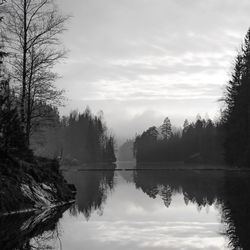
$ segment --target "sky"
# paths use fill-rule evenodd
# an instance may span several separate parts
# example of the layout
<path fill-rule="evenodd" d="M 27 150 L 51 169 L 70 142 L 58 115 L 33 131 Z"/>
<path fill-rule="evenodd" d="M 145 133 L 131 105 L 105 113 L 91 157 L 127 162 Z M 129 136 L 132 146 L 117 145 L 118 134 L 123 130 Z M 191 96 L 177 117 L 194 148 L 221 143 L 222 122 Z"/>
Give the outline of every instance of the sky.
<path fill-rule="evenodd" d="M 197 114 L 214 119 L 219 117 L 219 111 L 223 104 L 219 100 L 222 96 L 232 70 L 234 59 L 250 24 L 250 0 L 244 0 L 101 0 L 58 0 L 58 5 L 63 13 L 72 15 L 67 25 L 67 30 L 62 36 L 63 45 L 69 50 L 67 59 L 57 65 L 56 70 L 61 76 L 57 83 L 57 87 L 65 89 L 67 101 L 60 111 L 64 115 L 75 109 L 82 112 L 88 104 L 94 114 L 102 110 L 108 126 L 119 141 L 129 138 L 153 125 L 159 126 L 167 115 L 174 126 L 182 126 L 184 119 L 194 120 Z"/>

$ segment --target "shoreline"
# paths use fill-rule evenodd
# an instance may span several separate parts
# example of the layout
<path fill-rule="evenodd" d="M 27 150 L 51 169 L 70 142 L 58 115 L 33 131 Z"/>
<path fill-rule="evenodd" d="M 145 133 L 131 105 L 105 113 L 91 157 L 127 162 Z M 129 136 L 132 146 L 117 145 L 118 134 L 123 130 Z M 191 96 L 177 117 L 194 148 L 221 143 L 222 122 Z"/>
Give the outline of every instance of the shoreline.
<path fill-rule="evenodd" d="M 42 211 L 41 212 L 52 209 L 59 207 L 61 207 L 71 204 L 75 203 L 76 200 L 69 200 L 71 201 L 59 203 L 54 205 L 41 207 L 39 208 L 30 208 L 14 211 L 2 213 L 0 213 L 0 217 L 15 215 L 31 213 L 38 211 Z"/>
<path fill-rule="evenodd" d="M 88 168 L 84 169 L 85 168 L 71 169 L 62 169 L 63 172 L 84 172 L 84 171 L 88 172 L 89 171 L 93 172 L 100 171 L 218 171 L 237 172 L 250 172 L 250 169 L 248 168 L 196 168 L 192 167 L 182 168 L 177 167 L 173 168 L 125 168 L 107 169 L 102 168 L 96 169 L 92 169 Z"/>
<path fill-rule="evenodd" d="M 0 202 L 1 206 L 0 211 L 0 216 L 28 213 L 38 211 L 50 210 L 50 209 L 72 203 L 75 201 L 75 190 L 73 186 L 66 181 L 60 171 L 60 167 L 57 161 L 43 158 L 34 158 L 32 163 L 24 162 L 24 164 L 20 164 L 16 159 L 12 159 L 4 158 L 5 161 L 0 163 L 1 169 L 0 173 L 1 177 L 0 184 Z"/>

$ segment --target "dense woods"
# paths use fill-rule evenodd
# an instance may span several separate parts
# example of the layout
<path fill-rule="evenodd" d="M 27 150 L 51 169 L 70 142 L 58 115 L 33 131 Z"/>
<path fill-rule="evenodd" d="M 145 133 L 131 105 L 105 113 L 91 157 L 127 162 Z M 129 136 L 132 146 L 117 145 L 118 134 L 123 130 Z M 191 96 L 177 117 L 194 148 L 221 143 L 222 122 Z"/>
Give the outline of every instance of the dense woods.
<path fill-rule="evenodd" d="M 58 110 L 64 99 L 63 91 L 55 87 L 55 81 L 59 76 L 52 70 L 56 63 L 65 56 L 65 51 L 62 47 L 59 37 L 64 30 L 68 17 L 61 14 L 52 0 L 9 0 L 4 6 L 4 12 L 1 21 L 1 36 L 0 59 L 1 65 L 0 74 L 0 149 L 5 155 L 11 155 L 20 159 L 33 162 L 34 155 L 54 159 L 60 159 L 67 164 L 75 164 L 84 162 L 115 161 L 114 148 L 114 138 L 108 134 L 107 130 L 102 117 L 93 116 L 88 108 L 81 114 L 73 111 L 68 117 L 60 117 Z"/>
<path fill-rule="evenodd" d="M 14 154 L 26 159 L 32 156 L 32 149 L 36 155 L 52 158 L 60 158 L 64 163 L 75 164 L 86 162 L 115 162 L 114 143 L 114 137 L 109 134 L 101 116 L 93 116 L 88 109 L 82 113 L 73 112 L 67 117 L 60 118 L 58 108 L 63 100 L 63 91 L 56 88 L 54 84 L 58 76 L 53 70 L 56 63 L 65 56 L 65 52 L 61 45 L 59 36 L 65 29 L 65 25 L 68 17 L 61 14 L 57 7 L 49 0 L 10 0 L 6 4 L 1 22 L 2 40 L 0 55 L 1 60 L 0 85 L 0 127 L 1 133 L 0 150 L 5 154 Z M 232 76 L 225 90 L 224 99 L 225 107 L 222 112 L 220 121 L 216 122 L 198 117 L 195 122 L 189 124 L 186 120 L 182 129 L 174 130 L 168 116 L 160 127 L 151 127 L 136 138 L 134 145 L 134 153 L 138 162 L 175 161 L 212 163 L 221 163 L 224 159 L 227 164 L 238 166 L 248 166 L 250 162 L 250 90 L 249 86 L 250 76 L 250 31 L 248 31 L 240 50 L 235 60 Z M 124 153 L 127 147 L 131 147 L 131 140 L 123 145 Z M 130 154 L 124 158 L 132 158 Z M 4 63 L 4 58 L 8 59 Z"/>
<path fill-rule="evenodd" d="M 101 117 L 92 116 L 89 110 L 81 114 L 74 112 L 67 117 L 60 118 L 58 107 L 63 103 L 63 91 L 55 87 L 55 82 L 58 76 L 53 70 L 54 65 L 66 54 L 61 47 L 59 36 L 65 29 L 65 23 L 68 17 L 61 15 L 53 1 L 49 0 L 12 0 L 0 3 L 2 16 L 0 20 L 1 35 L 0 54 L 0 185 L 1 192 L 0 197 L 0 214 L 24 209 L 45 208 L 72 201 L 74 194 L 62 175 L 60 170 L 59 159 L 63 160 L 65 164 L 102 161 L 108 162 L 115 161 L 114 150 L 114 138 L 108 135 L 106 127 L 103 122 Z M 43 153 L 43 147 L 48 151 Z"/>
<path fill-rule="evenodd" d="M 222 142 L 221 128 L 219 124 L 215 124 L 209 119 L 206 120 L 197 115 L 197 119 L 195 123 L 189 123 L 186 119 L 182 130 L 173 129 L 169 118 L 166 118 L 163 123 L 159 128 L 155 127 L 151 127 L 140 136 L 137 135 L 134 146 L 134 152 L 138 163 L 139 162 L 177 162 L 179 161 L 205 163 L 221 163 L 223 159 Z"/>
<path fill-rule="evenodd" d="M 243 166 L 250 166 L 250 28 L 245 37 L 244 42 L 235 60 L 234 67 L 231 79 L 228 84 L 226 88 L 225 95 L 224 99 L 226 106 L 222 114 L 222 121 L 224 126 L 225 136 L 225 140 L 224 144 L 225 150 L 225 158 L 227 162 L 232 165 Z"/>
<path fill-rule="evenodd" d="M 20 119 L 17 108 L 16 103 L 16 98 L 14 93 L 12 89 L 10 88 L 8 79 L 1 79 L 0 82 L 0 140 L 0 148 L 2 155 L 12 154 L 24 157 L 25 158 L 29 151 L 25 142 L 25 135 L 20 124 Z"/>
<path fill-rule="evenodd" d="M 109 134 L 101 115 L 97 116 L 92 115 L 88 108 L 82 113 L 75 111 L 71 112 L 69 116 L 60 118 L 57 110 L 53 110 L 50 122 L 37 128 L 37 129 L 31 138 L 31 145 L 36 155 L 51 158 L 59 158 L 63 164 L 76 165 L 82 163 L 107 162 L 114 162 L 116 159 L 114 149 L 115 148 L 114 141 L 114 137 Z"/>
<path fill-rule="evenodd" d="M 175 105 L 169 114 L 176 114 L 189 100 L 193 109 L 196 103 L 207 105 L 214 97 L 221 75 L 221 70 L 230 53 L 230 47 L 238 36 L 234 29 L 220 27 L 219 13 L 223 7 L 222 17 L 224 25 L 233 22 L 238 26 L 243 21 L 228 17 L 225 9 L 233 8 L 222 2 L 213 10 L 214 0 L 207 5 L 192 1 L 182 6 L 181 1 L 166 1 L 171 10 L 169 22 L 165 21 L 167 6 L 164 0 L 150 6 L 148 1 L 135 1 L 136 5 L 130 5 L 133 1 L 80 1 L 76 2 L 48 0 L 0 0 L 0 249 L 79 249 L 84 246 L 90 249 L 143 249 L 178 248 L 178 241 L 186 245 L 180 249 L 211 248 L 249 249 L 250 212 L 250 173 L 249 169 L 250 163 L 250 28 L 233 64 L 232 73 L 220 100 L 223 105 L 220 116 L 216 121 L 199 115 L 192 121 L 185 120 L 182 127 L 177 129 L 167 116 L 160 125 L 150 127 L 141 134 L 129 139 L 119 148 L 117 165 L 115 137 L 107 127 L 102 111 L 94 115 L 88 107 L 84 110 L 74 111 L 62 116 L 60 112 L 66 98 L 62 89 L 55 84 L 59 77 L 54 67 L 67 55 L 61 40 L 69 42 L 74 50 L 65 74 L 72 94 L 73 102 L 83 103 L 87 100 L 95 106 L 102 104 L 106 107 L 116 104 L 109 116 L 117 112 L 110 120 L 121 119 L 115 124 L 121 130 L 126 128 L 126 123 L 129 119 L 134 122 L 133 130 L 142 125 L 149 114 L 152 119 L 158 119 L 153 112 L 162 108 L 162 104 Z M 81 19 L 72 25 L 69 37 L 60 37 L 66 29 L 69 17 L 60 11 L 57 4 L 74 11 Z M 229 37 L 231 41 L 216 44 L 215 39 L 220 31 L 219 41 Z M 218 27 L 208 27 L 212 16 Z M 83 87 L 77 82 L 81 78 L 85 93 L 75 93 Z M 187 15 L 194 14 L 189 22 L 185 22 Z M 197 98 L 206 97 L 205 103 Z M 172 18 L 176 19 L 177 23 L 171 23 Z M 213 49 L 204 51 L 209 45 Z"/>
<path fill-rule="evenodd" d="M 190 123 L 186 120 L 181 131 L 173 132 L 169 118 L 165 119 L 163 124 L 159 128 L 155 127 L 150 128 L 137 137 L 134 146 L 134 152 L 138 163 L 139 162 L 178 161 L 206 163 L 222 163 L 223 161 L 229 165 L 239 167 L 248 167 L 250 163 L 250 31 L 249 29 L 243 43 L 234 63 L 234 67 L 231 78 L 226 87 L 223 99 L 224 107 L 221 113 L 221 117 L 219 121 L 215 123 L 209 119 L 205 120 L 198 117 L 195 123 Z"/>
<path fill-rule="evenodd" d="M 69 117 L 64 117 L 61 124 L 61 129 L 63 138 L 63 142 L 62 155 L 65 160 L 75 160 L 79 162 L 113 162 L 116 160 L 114 150 L 114 139 L 112 135 L 108 135 L 107 129 L 105 125 L 102 120 L 102 117 L 92 116 L 89 109 L 86 109 L 84 113 L 79 113 L 75 112 L 71 113 Z"/>
<path fill-rule="evenodd" d="M 9 155 L 14 155 L 22 159 L 27 159 L 31 157 L 32 159 L 32 153 L 29 149 L 26 143 L 26 138 L 25 133 L 21 124 L 20 114 L 18 108 L 18 97 L 15 92 L 14 88 L 10 86 L 10 80 L 9 76 L 5 74 L 4 59 L 9 55 L 5 52 L 3 47 L 0 47 L 0 157 L 2 160 Z"/>

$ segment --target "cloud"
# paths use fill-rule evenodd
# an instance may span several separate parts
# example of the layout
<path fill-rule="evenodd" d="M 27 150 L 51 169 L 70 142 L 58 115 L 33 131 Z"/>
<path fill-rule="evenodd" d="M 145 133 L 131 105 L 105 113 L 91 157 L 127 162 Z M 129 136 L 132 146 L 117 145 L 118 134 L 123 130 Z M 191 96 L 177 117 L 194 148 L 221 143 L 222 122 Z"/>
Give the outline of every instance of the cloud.
<path fill-rule="evenodd" d="M 223 95 L 223 87 L 229 79 L 233 60 L 249 26 L 250 1 L 246 0 L 237 1 L 231 0 L 209 0 L 205 1 L 195 0 L 105 0 L 74 0 L 74 3 L 66 0 L 62 0 L 59 4 L 63 10 L 74 16 L 68 26 L 68 30 L 63 36 L 64 43 L 70 50 L 69 56 L 65 63 L 58 65 L 56 69 L 62 76 L 57 85 L 65 89 L 68 96 L 72 103 L 81 102 L 95 102 L 94 106 L 105 106 L 104 113 L 109 113 L 115 107 L 106 105 L 108 100 L 120 101 L 124 104 L 131 100 L 135 106 L 137 100 L 144 100 L 145 104 L 150 101 L 153 107 L 156 99 L 165 100 L 165 107 L 172 100 L 176 100 L 177 104 L 171 107 L 177 106 L 180 100 L 189 101 L 189 109 L 194 115 L 197 111 L 197 100 L 206 99 L 211 102 L 202 102 L 204 112 L 209 111 L 212 105 L 214 114 L 218 108 L 213 103 Z M 134 106 L 134 110 L 141 109 Z M 154 110 L 157 114 L 160 110 Z"/>
<path fill-rule="evenodd" d="M 61 113 L 65 115 L 77 107 L 80 112 L 84 111 L 87 106 L 91 107 L 91 109 L 95 114 L 102 109 L 104 112 L 104 118 L 110 131 L 115 135 L 118 145 L 124 142 L 128 138 L 134 138 L 135 135 L 141 133 L 151 126 L 159 126 L 163 123 L 164 118 L 168 116 L 174 126 L 181 127 L 186 117 L 189 121 L 193 121 L 196 119 L 196 115 L 199 114 L 204 117 L 208 116 L 213 119 L 219 116 L 219 109 L 220 103 L 212 98 L 204 98 L 186 99 L 182 98 L 176 99 L 161 99 L 157 98 L 148 100 L 149 99 L 136 99 L 132 98 L 127 100 L 111 100 L 113 99 L 105 100 L 70 100 L 65 107 L 61 109 Z"/>

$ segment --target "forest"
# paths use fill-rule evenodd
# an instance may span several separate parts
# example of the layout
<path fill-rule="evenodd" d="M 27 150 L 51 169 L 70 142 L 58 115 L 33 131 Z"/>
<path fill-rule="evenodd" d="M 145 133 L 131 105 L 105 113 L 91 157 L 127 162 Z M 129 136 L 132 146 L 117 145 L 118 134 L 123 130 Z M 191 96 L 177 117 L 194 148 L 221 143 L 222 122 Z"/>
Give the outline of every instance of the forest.
<path fill-rule="evenodd" d="M 31 147 L 37 156 L 38 155 L 50 158 L 58 158 L 62 164 L 69 165 L 76 165 L 82 163 L 111 162 L 115 162 L 116 160 L 114 149 L 115 147 L 114 137 L 110 135 L 101 115 L 97 116 L 92 115 L 90 109 L 88 107 L 82 114 L 76 111 L 72 111 L 69 116 L 64 116 L 60 118 L 58 111 L 54 110 L 54 118 L 48 127 L 48 125 L 38 128 L 31 137 Z"/>
<path fill-rule="evenodd" d="M 178 131 L 173 131 L 170 120 L 168 116 L 160 127 L 151 127 L 140 135 L 136 137 L 134 145 L 134 152 L 137 162 L 167 162 L 178 161 L 204 163 L 225 163 L 229 166 L 238 167 L 250 167 L 250 72 L 250 29 L 249 29 L 239 52 L 234 62 L 234 67 L 231 76 L 231 78 L 226 87 L 222 98 L 223 106 L 220 119 L 215 122 L 209 119 L 203 119 L 198 115 L 196 122 L 189 123 L 186 119 L 182 129 Z"/>
<path fill-rule="evenodd" d="M 183 161 L 187 163 L 191 162 L 202 163 L 223 163 L 222 138 L 222 129 L 220 124 L 215 124 L 209 119 L 207 120 L 203 119 L 198 115 L 195 123 L 189 123 L 186 119 L 182 130 L 174 130 L 168 117 L 165 119 L 163 124 L 159 127 L 151 127 L 141 135 L 136 137 L 134 145 L 134 153 L 138 163 L 149 162 L 181 162 Z"/>
<path fill-rule="evenodd" d="M 64 30 L 69 17 L 62 14 L 56 5 L 51 1 L 26 0 L 24 1 L 14 0 L 0 5 L 2 16 L 0 23 L 1 27 L 0 62 L 1 66 L 0 71 L 0 149 L 2 157 L 16 157 L 20 160 L 33 161 L 35 157 L 43 157 L 51 159 L 58 159 L 67 164 L 89 162 L 115 162 L 114 147 L 114 138 L 109 133 L 102 116 L 93 116 L 88 108 L 82 114 L 75 111 L 64 117 L 60 117 L 58 108 L 64 105 L 65 98 L 64 91 L 56 87 L 55 82 L 60 77 L 52 68 L 67 55 L 59 36 Z"/>
<path fill-rule="evenodd" d="M 247 30 L 250 4 L 230 1 L 184 1 L 162 0 L 158 1 L 92 0 L 0 0 L 0 250 L 65 249 L 125 249 L 139 250 L 144 249 L 249 249 L 250 203 L 250 27 L 244 37 L 242 30 Z M 243 40 L 237 53 L 232 52 L 241 35 Z M 228 79 L 226 72 L 230 59 L 234 58 Z M 211 114 L 216 112 L 217 103 L 220 108 L 218 118 L 212 118 Z M 179 121 L 181 116 L 182 122 L 178 128 L 174 121 Z"/>
<path fill-rule="evenodd" d="M 7 4 L 1 3 L 1 9 L 2 17 L 0 22 L 2 33 L 0 52 L 0 149 L 2 157 L 8 157 L 12 155 L 22 160 L 33 161 L 34 156 L 58 159 L 64 164 L 76 164 L 96 162 L 112 162 L 116 161 L 114 136 L 109 133 L 104 121 L 102 115 L 93 115 L 88 108 L 82 112 L 73 111 L 68 116 L 60 117 L 58 109 L 65 101 L 64 91 L 56 87 L 55 83 L 59 76 L 52 68 L 67 55 L 59 36 L 64 32 L 69 16 L 62 15 L 60 10 L 49 1 L 12 0 Z M 182 162 L 225 163 L 232 166 L 245 167 L 249 165 L 250 161 L 250 91 L 249 87 L 250 71 L 250 29 L 246 35 L 240 50 L 235 60 L 231 78 L 226 87 L 222 98 L 223 106 L 220 119 L 216 121 L 201 118 L 198 114 L 196 121 L 189 123 L 186 119 L 182 129 L 174 129 L 168 116 L 160 127 L 152 126 L 135 139 L 133 150 L 137 162 Z M 130 149 L 132 141 L 129 141 L 123 145 L 125 154 L 126 147 Z M 124 159 L 133 159 L 132 154 L 124 156 Z"/>
<path fill-rule="evenodd" d="M 68 117 L 60 117 L 58 109 L 65 103 L 66 98 L 63 90 L 56 87 L 56 82 L 60 76 L 55 72 L 54 68 L 66 55 L 66 51 L 62 43 L 60 35 L 64 32 L 69 16 L 63 15 L 53 1 L 47 0 L 12 0 L 0 2 L 0 28 L 1 32 L 0 47 L 0 185 L 0 214 L 36 208 L 53 207 L 72 202 L 75 196 L 72 185 L 68 185 L 61 172 L 61 164 L 79 164 L 85 162 L 115 162 L 114 147 L 114 138 L 109 134 L 102 117 L 92 115 L 88 108 L 83 113 L 73 112 Z"/>

